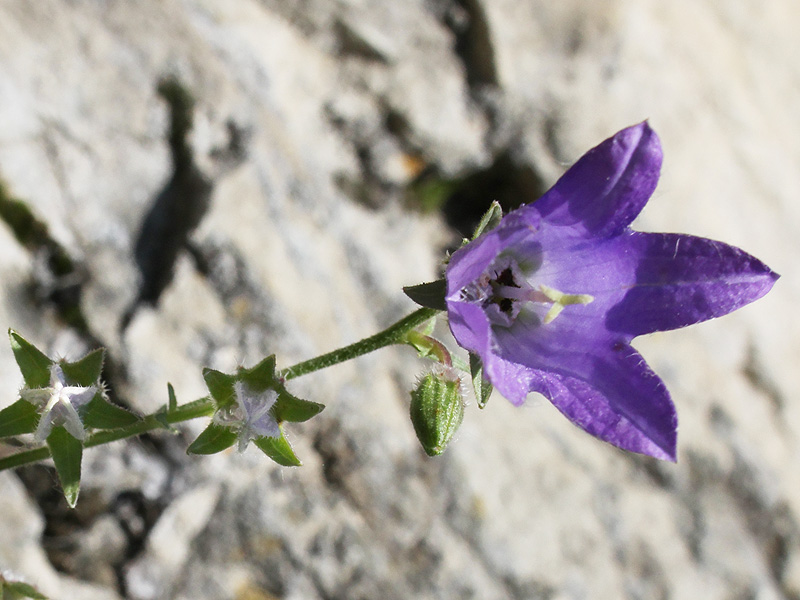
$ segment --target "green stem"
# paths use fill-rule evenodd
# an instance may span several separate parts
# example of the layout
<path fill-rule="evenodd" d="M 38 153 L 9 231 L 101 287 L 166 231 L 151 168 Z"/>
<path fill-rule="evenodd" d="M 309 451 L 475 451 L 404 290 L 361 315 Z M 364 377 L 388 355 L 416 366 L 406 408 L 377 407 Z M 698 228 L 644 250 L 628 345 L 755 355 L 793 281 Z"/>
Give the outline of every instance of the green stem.
<path fill-rule="evenodd" d="M 406 334 L 434 317 L 439 311 L 427 308 L 421 308 L 382 331 L 374 335 L 344 347 L 297 364 L 280 372 L 281 377 L 288 380 L 355 358 L 392 344 L 404 343 Z M 212 416 L 215 409 L 214 401 L 207 397 L 179 406 L 174 411 L 152 414 L 129 426 L 115 429 L 98 431 L 89 436 L 84 443 L 85 448 L 93 447 L 139 435 L 165 427 L 164 423 L 173 424 L 204 416 Z M 23 451 L 0 459 L 0 471 L 10 469 L 46 459 L 50 456 L 50 449 L 46 446 Z"/>
<path fill-rule="evenodd" d="M 161 413 L 158 418 L 155 414 L 149 415 L 141 420 L 128 426 L 115 429 L 98 431 L 89 436 L 84 443 L 84 448 L 97 446 L 139 435 L 165 427 L 164 422 L 171 424 L 189 420 L 203 416 L 212 416 L 215 407 L 211 398 L 203 398 L 183 405 L 168 413 Z M 47 445 L 39 448 L 23 451 L 0 459 L 0 471 L 43 460 L 50 456 L 50 451 Z"/>
<path fill-rule="evenodd" d="M 440 311 L 428 308 L 421 308 L 382 331 L 374 335 L 344 347 L 300 363 L 281 371 L 280 375 L 286 380 L 292 379 L 363 355 L 392 344 L 404 343 L 408 332 L 428 321 Z"/>

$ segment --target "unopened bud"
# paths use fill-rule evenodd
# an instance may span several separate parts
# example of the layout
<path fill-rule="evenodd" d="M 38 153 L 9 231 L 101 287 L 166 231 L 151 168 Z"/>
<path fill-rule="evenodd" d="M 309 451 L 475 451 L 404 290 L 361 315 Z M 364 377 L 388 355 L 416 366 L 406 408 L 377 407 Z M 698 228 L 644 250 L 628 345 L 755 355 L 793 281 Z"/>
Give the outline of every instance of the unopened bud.
<path fill-rule="evenodd" d="M 442 453 L 463 420 L 464 407 L 461 374 L 452 368 L 436 365 L 432 371 L 421 377 L 415 390 L 411 392 L 410 416 L 418 438 L 428 456 L 435 456 Z"/>

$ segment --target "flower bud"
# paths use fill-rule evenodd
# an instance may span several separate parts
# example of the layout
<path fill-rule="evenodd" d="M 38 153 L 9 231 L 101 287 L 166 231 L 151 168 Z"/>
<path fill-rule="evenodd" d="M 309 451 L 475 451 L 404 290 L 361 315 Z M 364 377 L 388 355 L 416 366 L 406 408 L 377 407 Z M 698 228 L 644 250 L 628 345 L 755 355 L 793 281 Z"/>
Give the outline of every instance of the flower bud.
<path fill-rule="evenodd" d="M 410 416 L 418 438 L 428 456 L 436 456 L 443 452 L 463 420 L 464 406 L 461 376 L 454 368 L 439 365 L 435 365 L 432 371 L 421 377 L 415 390 L 411 392 Z"/>

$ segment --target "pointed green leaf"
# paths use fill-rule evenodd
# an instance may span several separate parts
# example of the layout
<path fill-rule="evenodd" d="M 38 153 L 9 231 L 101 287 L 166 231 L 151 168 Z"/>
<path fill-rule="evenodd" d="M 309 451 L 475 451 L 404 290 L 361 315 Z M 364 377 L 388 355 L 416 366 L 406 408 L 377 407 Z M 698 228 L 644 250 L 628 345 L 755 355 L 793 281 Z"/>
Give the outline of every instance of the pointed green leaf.
<path fill-rule="evenodd" d="M 100 394 L 96 394 L 94 398 L 80 411 L 85 426 L 100 429 L 113 429 L 128 426 L 141 420 L 136 415 L 123 408 L 113 404 L 104 399 Z"/>
<path fill-rule="evenodd" d="M 173 434 L 179 434 L 180 432 L 170 421 L 169 414 L 167 410 L 167 406 L 162 406 L 157 412 L 152 415 L 155 420 L 160 424 L 162 428 L 168 431 Z"/>
<path fill-rule="evenodd" d="M 50 379 L 50 367 L 53 363 L 53 361 L 13 330 L 9 329 L 9 334 L 12 350 L 19 366 L 26 384 L 29 388 L 39 388 L 48 386 Z"/>
<path fill-rule="evenodd" d="M 36 428 L 38 421 L 38 414 L 34 405 L 27 401 L 21 399 L 0 411 L 0 437 L 6 437 L 19 435 L 27 433 L 32 433 Z"/>
<path fill-rule="evenodd" d="M 244 382 L 253 391 L 260 392 L 270 388 L 280 392 L 280 383 L 276 376 L 276 371 L 275 367 L 276 363 L 275 355 L 274 354 L 267 357 L 253 367 L 249 369 L 240 368 L 237 374 L 237 378 Z"/>
<path fill-rule="evenodd" d="M 75 362 L 64 362 L 60 363 L 62 369 L 68 381 L 75 384 L 86 387 L 97 384 L 101 376 L 105 355 L 105 348 L 99 348 L 87 354 L 82 358 Z"/>
<path fill-rule="evenodd" d="M 446 283 L 445 279 L 440 279 L 435 281 L 411 286 L 407 286 L 403 288 L 403 292 L 412 300 L 423 307 L 439 310 L 446 310 L 446 304 L 445 300 L 446 292 Z"/>
<path fill-rule="evenodd" d="M 66 501 L 70 507 L 74 508 L 78 498 L 80 485 L 82 450 L 82 443 L 66 431 L 63 427 L 58 426 L 53 428 L 47 440 Z"/>
<path fill-rule="evenodd" d="M 166 407 L 162 407 L 160 410 L 153 414 L 153 416 L 156 420 L 163 428 L 171 431 L 175 431 L 175 429 L 170 423 L 167 417 L 168 412 Z"/>
<path fill-rule="evenodd" d="M 483 368 L 481 359 L 477 354 L 469 353 L 470 365 L 470 369 L 473 385 L 475 395 L 479 408 L 483 409 L 487 403 L 490 396 L 493 390 L 493 385 L 483 376 Z"/>
<path fill-rule="evenodd" d="M 39 592 L 36 588 L 29 584 L 18 581 L 6 581 L 2 586 L 3 589 L 0 589 L 0 600 L 15 600 L 25 598 L 30 598 L 33 600 L 47 600 L 47 596 Z M 3 596 L 4 591 L 8 593 L 8 596 Z"/>
<path fill-rule="evenodd" d="M 273 414 L 278 422 L 286 421 L 291 422 L 304 422 L 320 413 L 326 407 L 322 404 L 313 402 L 297 398 L 285 392 L 280 394 L 273 409 Z"/>
<path fill-rule="evenodd" d="M 174 389 L 171 383 L 168 383 L 168 403 L 152 415 L 163 428 L 168 430 L 173 433 L 178 433 L 178 431 L 170 422 L 168 416 L 172 413 L 177 410 L 177 400 Z"/>
<path fill-rule="evenodd" d="M 168 396 L 169 398 L 167 408 L 167 412 L 174 412 L 177 408 L 177 401 L 175 392 L 173 387 L 171 383 L 168 383 Z"/>
<path fill-rule="evenodd" d="M 295 454 L 291 446 L 285 437 L 282 427 L 280 438 L 261 437 L 254 440 L 254 444 L 260 449 L 269 457 L 277 463 L 283 466 L 301 466 L 302 464 Z"/>
<path fill-rule="evenodd" d="M 233 401 L 235 377 L 209 368 L 203 368 L 203 376 L 212 397 L 221 408 L 231 404 Z"/>
<path fill-rule="evenodd" d="M 26 598 L 34 600 L 48 600 L 47 596 L 42 594 L 31 585 L 20 581 L 9 581 L 3 580 L 0 576 L 0 600 L 14 600 Z M 3 592 L 8 592 L 8 597 L 4 596 Z"/>
<path fill-rule="evenodd" d="M 490 207 L 482 217 L 472 237 L 473 240 L 477 238 L 481 235 L 496 227 L 502 219 L 503 215 L 502 209 L 499 203 L 496 200 L 491 203 Z"/>
<path fill-rule="evenodd" d="M 229 428 L 211 423 L 192 443 L 187 450 L 187 454 L 201 454 L 205 455 L 217 453 L 226 449 L 233 445 L 237 439 L 236 433 Z"/>

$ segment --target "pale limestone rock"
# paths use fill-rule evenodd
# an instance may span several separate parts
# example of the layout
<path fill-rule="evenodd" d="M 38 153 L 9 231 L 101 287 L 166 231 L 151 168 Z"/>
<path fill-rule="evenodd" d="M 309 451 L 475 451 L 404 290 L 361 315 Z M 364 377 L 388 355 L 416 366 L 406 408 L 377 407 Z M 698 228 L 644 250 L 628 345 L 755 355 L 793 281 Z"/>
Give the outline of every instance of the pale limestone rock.
<path fill-rule="evenodd" d="M 653 335 L 636 343 L 670 388 L 680 414 L 679 463 L 673 466 L 622 454 L 573 428 L 544 400 L 518 410 L 496 396 L 483 412 L 471 405 L 455 442 L 440 460 L 423 457 L 407 418 L 407 391 L 422 366 L 407 350 L 390 349 L 290 383 L 292 392 L 329 405 L 313 422 L 288 428 L 304 468 L 282 470 L 253 449 L 201 459 L 184 456 L 185 447 L 205 422 L 85 454 L 84 487 L 96 491 L 108 513 L 69 535 L 88 540 L 80 560 L 124 571 L 129 597 L 435 598 L 648 599 L 792 598 L 797 595 L 800 506 L 798 371 L 798 234 L 800 69 L 794 31 L 800 11 L 791 0 L 722 4 L 711 1 L 604 0 L 594 3 L 493 0 L 390 3 L 367 0 L 288 2 L 273 0 L 106 3 L 13 2 L 0 6 L 0 176 L 14 195 L 25 200 L 80 266 L 81 300 L 89 330 L 122 368 L 113 382 L 120 397 L 142 412 L 165 404 L 168 380 L 183 403 L 206 394 L 199 366 L 231 370 L 275 352 L 282 367 L 368 335 L 412 309 L 399 287 L 436 277 L 441 249 L 450 238 L 441 221 L 400 209 L 401 189 L 428 165 L 447 177 L 468 175 L 504 151 L 548 185 L 587 149 L 622 127 L 648 117 L 664 142 L 665 162 L 661 185 L 639 221 L 641 229 L 685 231 L 741 245 L 784 275 L 768 297 L 735 315 L 684 331 Z M 156 306 L 132 309 L 141 277 L 132 256 L 145 215 L 170 180 L 169 109 L 155 88 L 166 75 L 176 76 L 196 96 L 195 126 L 189 140 L 197 170 L 210 182 L 208 211 L 178 252 L 175 273 Z M 42 265 L 0 226 L 0 316 L 47 351 L 81 354 L 90 340 L 58 323 L 55 306 L 25 294 L 30 277 L 41 278 Z M 88 587 L 54 571 L 37 543 L 43 520 L 14 477 L 4 474 L 2 535 L 27 549 L 23 557 L 3 553 L 0 560 L 57 597 L 115 598 L 114 585 Z M 120 537 L 110 536 L 107 557 L 94 547 L 112 520 L 127 524 L 113 502 L 133 490 L 148 510 L 135 515 L 142 552 L 120 566 Z M 0 374 L 11 383 L 0 402 L 10 405 L 20 379 L 10 352 L 0 345 Z M 491 57 L 463 51 L 465 38 Z"/>

